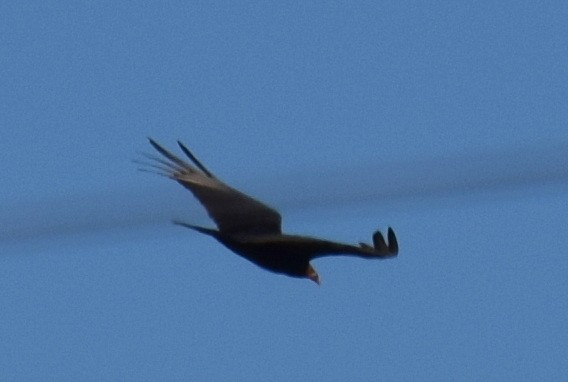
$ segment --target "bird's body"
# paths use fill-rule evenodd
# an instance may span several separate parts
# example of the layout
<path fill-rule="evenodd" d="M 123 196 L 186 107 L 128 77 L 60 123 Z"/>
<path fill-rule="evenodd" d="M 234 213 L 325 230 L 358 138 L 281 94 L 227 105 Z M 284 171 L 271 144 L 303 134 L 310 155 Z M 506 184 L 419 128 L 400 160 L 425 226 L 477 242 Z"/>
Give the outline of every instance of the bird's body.
<path fill-rule="evenodd" d="M 218 240 L 231 250 L 261 267 L 268 270 L 294 277 L 306 277 L 306 273 L 310 260 L 324 255 L 353 255 L 370 254 L 360 247 L 304 236 L 288 235 L 277 235 L 247 236 L 243 235 L 239 237 L 219 238 Z"/>
<path fill-rule="evenodd" d="M 175 180 L 191 191 L 204 206 L 217 225 L 218 230 L 210 229 L 176 221 L 174 223 L 211 236 L 238 255 L 267 270 L 294 277 L 307 278 L 319 283 L 319 277 L 309 261 L 318 257 L 333 255 L 348 255 L 366 258 L 386 258 L 396 256 L 398 252 L 398 245 L 393 229 L 388 229 L 388 246 L 379 230 L 373 234 L 373 246 L 362 243 L 357 246 L 304 236 L 283 234 L 281 230 L 281 218 L 278 212 L 256 200 L 226 185 L 213 176 L 184 145 L 178 142 L 182 150 L 193 162 L 197 168 L 193 167 L 165 149 L 150 138 L 151 145 L 169 161 L 156 157 L 146 156 L 156 162 L 152 166 L 157 168 L 165 175 Z"/>
<path fill-rule="evenodd" d="M 267 270 L 277 273 L 285 274 L 294 277 L 305 277 L 307 268 L 311 259 L 332 254 L 354 255 L 364 257 L 377 257 L 372 249 L 334 242 L 305 236 L 281 234 L 268 234 L 256 235 L 242 234 L 224 235 L 218 231 L 190 225 L 176 221 L 176 224 L 182 225 L 213 237 L 236 254 Z"/>

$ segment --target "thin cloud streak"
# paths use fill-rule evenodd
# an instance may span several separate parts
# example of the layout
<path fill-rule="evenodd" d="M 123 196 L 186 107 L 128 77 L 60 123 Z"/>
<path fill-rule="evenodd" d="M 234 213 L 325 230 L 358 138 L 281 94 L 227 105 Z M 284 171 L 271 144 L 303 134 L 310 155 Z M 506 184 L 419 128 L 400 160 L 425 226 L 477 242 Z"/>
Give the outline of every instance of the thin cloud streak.
<path fill-rule="evenodd" d="M 497 191 L 543 185 L 568 183 L 568 144 L 560 144 L 555 147 L 529 148 L 495 152 L 483 152 L 452 157 L 442 156 L 414 161 L 387 162 L 380 165 L 375 164 L 362 168 L 346 168 L 309 173 L 289 173 L 283 176 L 257 176 L 254 186 L 242 190 L 269 202 L 286 213 L 298 209 L 308 209 L 314 207 L 372 202 L 383 203 L 406 199 L 421 199 Z M 162 188 L 156 185 L 144 188 L 144 192 L 123 189 L 104 195 L 73 195 L 51 200 L 32 201 L 23 205 L 6 205 L 0 220 L 0 241 L 15 242 L 32 238 L 56 236 L 118 228 L 130 228 L 167 223 L 173 218 L 192 216 L 200 222 L 206 219 L 197 204 L 188 193 L 169 187 L 166 182 Z M 236 187 L 246 182 L 235 182 Z M 233 183 L 235 179 L 223 179 Z"/>

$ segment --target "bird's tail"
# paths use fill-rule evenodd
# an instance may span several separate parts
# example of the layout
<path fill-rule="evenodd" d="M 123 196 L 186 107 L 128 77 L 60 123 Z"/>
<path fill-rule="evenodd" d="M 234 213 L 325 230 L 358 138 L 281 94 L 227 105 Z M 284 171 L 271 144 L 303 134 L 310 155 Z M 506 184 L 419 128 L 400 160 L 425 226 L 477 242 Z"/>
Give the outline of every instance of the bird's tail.
<path fill-rule="evenodd" d="M 203 234 L 217 238 L 219 231 L 212 229 L 199 226 L 193 225 L 177 220 L 173 220 L 172 222 L 177 225 L 185 227 L 199 232 Z"/>

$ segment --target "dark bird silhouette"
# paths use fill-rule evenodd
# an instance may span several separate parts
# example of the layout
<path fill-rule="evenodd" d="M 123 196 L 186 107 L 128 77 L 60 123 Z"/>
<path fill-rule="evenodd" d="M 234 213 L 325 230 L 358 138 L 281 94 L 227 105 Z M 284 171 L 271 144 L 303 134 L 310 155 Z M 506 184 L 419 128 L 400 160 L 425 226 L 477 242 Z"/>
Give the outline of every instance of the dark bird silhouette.
<path fill-rule="evenodd" d="M 162 174 L 176 181 L 193 193 L 206 210 L 217 226 L 218 230 L 193 225 L 178 221 L 173 222 L 212 237 L 240 256 L 269 271 L 299 278 L 307 278 L 319 284 L 319 275 L 310 263 L 312 259 L 325 256 L 338 255 L 356 256 L 368 259 L 382 259 L 398 256 L 398 244 L 394 231 L 389 226 L 387 235 L 388 245 L 380 231 L 373 233 L 373 246 L 363 243 L 357 246 L 303 236 L 283 234 L 281 230 L 281 215 L 275 210 L 239 191 L 230 187 L 215 177 L 182 143 L 178 141 L 180 148 L 191 161 L 193 165 L 186 162 L 149 138 L 150 143 L 164 158 L 145 154 L 153 163 L 149 164 Z"/>

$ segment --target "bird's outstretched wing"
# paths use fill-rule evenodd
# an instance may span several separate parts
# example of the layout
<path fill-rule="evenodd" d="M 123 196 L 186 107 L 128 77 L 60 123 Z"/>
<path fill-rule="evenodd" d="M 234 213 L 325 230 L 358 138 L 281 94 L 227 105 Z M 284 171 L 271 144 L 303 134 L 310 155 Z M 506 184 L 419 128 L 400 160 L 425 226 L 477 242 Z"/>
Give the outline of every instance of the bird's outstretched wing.
<path fill-rule="evenodd" d="M 319 250 L 313 251 L 313 255 L 310 255 L 310 259 L 329 256 L 355 256 L 365 258 L 386 258 L 397 257 L 399 250 L 399 245 L 394 231 L 390 226 L 387 233 L 388 245 L 380 230 L 373 233 L 373 246 L 361 242 L 358 247 L 352 245 L 326 241 L 320 241 Z"/>
<path fill-rule="evenodd" d="M 193 193 L 193 194 L 206 209 L 209 215 L 214 221 L 221 232 L 231 234 L 272 234 L 281 233 L 281 216 L 277 211 L 247 195 L 230 187 L 219 180 L 201 164 L 188 148 L 178 141 L 179 146 L 196 167 L 191 165 L 164 148 L 149 137 L 150 144 L 167 159 L 149 155 L 145 156 L 154 161 L 153 166 L 160 170 L 163 174 L 175 180 Z"/>

